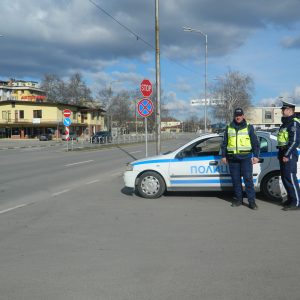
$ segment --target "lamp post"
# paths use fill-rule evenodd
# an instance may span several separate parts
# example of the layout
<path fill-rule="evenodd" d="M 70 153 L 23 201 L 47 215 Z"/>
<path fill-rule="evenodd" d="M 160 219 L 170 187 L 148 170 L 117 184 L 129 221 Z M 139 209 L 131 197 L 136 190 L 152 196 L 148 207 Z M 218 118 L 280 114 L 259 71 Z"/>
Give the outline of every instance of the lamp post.
<path fill-rule="evenodd" d="M 205 117 L 204 115 L 205 121 L 204 119 L 205 127 L 205 133 L 207 130 L 207 62 L 208 44 L 208 35 L 197 29 L 194 29 L 190 27 L 183 27 L 183 30 L 189 32 L 195 32 L 200 33 L 204 38 L 205 36 L 205 85 Z"/>

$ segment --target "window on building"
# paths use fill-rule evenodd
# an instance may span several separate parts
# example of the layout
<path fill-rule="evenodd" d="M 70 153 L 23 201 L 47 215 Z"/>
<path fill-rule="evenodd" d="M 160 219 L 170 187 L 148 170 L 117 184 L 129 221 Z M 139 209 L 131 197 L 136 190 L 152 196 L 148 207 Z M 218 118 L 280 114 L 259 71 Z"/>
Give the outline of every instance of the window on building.
<path fill-rule="evenodd" d="M 272 112 L 270 111 L 265 111 L 265 119 L 268 120 L 272 120 Z"/>
<path fill-rule="evenodd" d="M 7 120 L 7 111 L 2 111 L 2 118 L 3 120 Z"/>
<path fill-rule="evenodd" d="M 42 110 L 33 110 L 33 118 L 42 118 Z"/>
<path fill-rule="evenodd" d="M 24 110 L 19 110 L 19 117 L 20 119 L 24 119 Z"/>

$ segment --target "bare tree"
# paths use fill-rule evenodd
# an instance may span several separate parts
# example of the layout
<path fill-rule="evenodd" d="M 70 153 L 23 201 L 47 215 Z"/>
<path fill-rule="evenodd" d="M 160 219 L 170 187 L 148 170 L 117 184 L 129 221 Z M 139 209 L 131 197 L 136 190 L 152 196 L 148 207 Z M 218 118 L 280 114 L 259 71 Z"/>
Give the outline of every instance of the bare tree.
<path fill-rule="evenodd" d="M 91 91 L 86 85 L 82 78 L 82 75 L 79 73 L 74 73 L 70 78 L 68 83 L 67 84 L 67 97 L 68 103 L 72 104 L 81 105 L 88 105 L 92 100 Z"/>
<path fill-rule="evenodd" d="M 62 102 L 62 103 L 66 102 L 66 97 L 65 99 L 66 93 L 66 89 L 65 84 L 57 75 L 53 74 L 44 74 L 44 76 L 41 83 L 41 89 L 43 89 L 46 93 L 47 97 L 47 101 L 52 102 Z"/>
<path fill-rule="evenodd" d="M 42 80 L 41 87 L 46 93 L 49 102 L 56 102 L 73 104 L 80 105 L 87 105 L 91 104 L 93 100 L 91 94 L 90 90 L 82 79 L 81 73 L 75 73 L 70 77 L 69 82 L 65 82 L 58 77 L 57 75 L 53 74 L 45 74 Z"/>
<path fill-rule="evenodd" d="M 252 77 L 248 75 L 243 74 L 237 71 L 228 71 L 225 75 L 218 78 L 216 83 L 213 88 L 212 94 L 214 99 L 218 99 L 219 100 L 218 104 L 214 107 L 215 113 L 216 118 L 226 122 L 230 122 L 232 120 L 233 114 L 235 108 L 240 107 L 245 110 L 251 106 L 251 100 L 254 89 L 254 85 Z"/>

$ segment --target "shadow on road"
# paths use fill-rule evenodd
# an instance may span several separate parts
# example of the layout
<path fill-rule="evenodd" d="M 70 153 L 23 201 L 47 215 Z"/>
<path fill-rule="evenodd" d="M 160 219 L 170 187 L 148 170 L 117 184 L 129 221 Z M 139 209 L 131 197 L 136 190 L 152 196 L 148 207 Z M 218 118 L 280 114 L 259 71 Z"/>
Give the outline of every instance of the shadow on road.
<path fill-rule="evenodd" d="M 190 197 L 207 198 L 211 197 L 220 199 L 229 203 L 233 202 L 232 201 L 232 196 L 233 196 L 231 191 L 195 191 L 189 192 L 185 191 L 169 191 L 164 194 L 164 197 Z M 282 202 L 280 201 L 272 201 L 264 198 L 263 194 L 259 193 L 257 193 L 257 200 L 258 200 L 278 206 L 282 206 Z M 128 196 L 135 196 L 136 194 L 134 190 L 134 189 L 126 187 L 122 188 L 121 193 Z M 243 202 L 246 206 L 248 205 L 248 201 L 246 196 L 244 196 Z"/>
<path fill-rule="evenodd" d="M 132 188 L 124 187 L 121 189 L 121 193 L 127 195 L 127 196 L 131 196 L 135 195 L 134 189 Z"/>

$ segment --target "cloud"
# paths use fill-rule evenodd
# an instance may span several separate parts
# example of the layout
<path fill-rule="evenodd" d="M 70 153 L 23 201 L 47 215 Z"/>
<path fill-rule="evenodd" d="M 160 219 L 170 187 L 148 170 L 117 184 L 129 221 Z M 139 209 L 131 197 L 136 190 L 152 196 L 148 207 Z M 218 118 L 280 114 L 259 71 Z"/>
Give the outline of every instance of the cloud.
<path fill-rule="evenodd" d="M 287 37 L 283 39 L 282 38 L 281 44 L 283 47 L 288 48 L 300 48 L 300 35 L 299 35 L 295 37 Z"/>
<path fill-rule="evenodd" d="M 133 58 L 150 59 L 146 53 L 155 51 L 132 34 L 125 27 L 136 33 L 154 47 L 154 2 L 142 2 L 138 0 L 124 1 L 111 0 L 109 3 L 97 0 L 93 1 L 125 26 L 122 27 L 90 1 L 71 0 L 67 1 L 43 0 L 45 1 L 32 0 L 26 1 L 26 12 L 23 0 L 2 0 L 0 4 L 1 16 L 0 23 L 1 33 L 6 36 L 1 41 L 1 63 L 4 67 L 4 76 L 14 72 L 23 75 L 30 73 L 36 76 L 40 73 L 51 72 L 59 73 L 76 68 L 88 68 L 92 70 L 103 60 L 114 60 L 118 58 Z M 224 1 L 220 10 L 220 2 L 216 0 L 205 0 L 200 2 L 196 0 L 180 0 L 175 3 L 169 0 L 160 2 L 160 11 L 161 47 L 166 55 L 172 58 L 178 58 L 198 55 L 201 48 L 201 37 L 197 38 L 196 33 L 183 33 L 182 26 L 191 26 L 205 31 L 209 36 L 210 55 L 225 55 L 243 43 L 256 30 L 271 24 L 278 26 L 290 26 L 297 21 L 300 8 L 300 2 L 296 0 L 269 0 L 263 2 L 256 0 L 250 2 L 231 0 Z M 298 44 L 298 38 L 285 43 L 289 46 Z"/>

